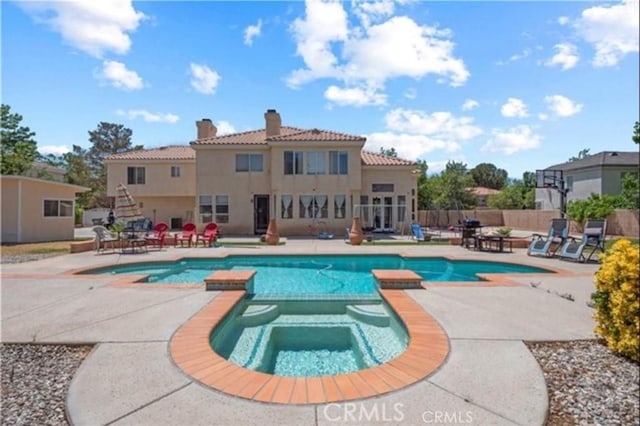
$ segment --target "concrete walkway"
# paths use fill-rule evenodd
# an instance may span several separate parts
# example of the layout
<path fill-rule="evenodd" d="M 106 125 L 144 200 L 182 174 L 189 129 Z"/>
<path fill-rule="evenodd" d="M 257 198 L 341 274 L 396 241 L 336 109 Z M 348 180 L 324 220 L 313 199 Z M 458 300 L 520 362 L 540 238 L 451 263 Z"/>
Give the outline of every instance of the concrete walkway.
<path fill-rule="evenodd" d="M 356 424 L 512 424 L 529 425 L 544 424 L 547 409 L 546 385 L 539 366 L 522 340 L 564 340 L 593 338 L 593 311 L 586 304 L 593 289 L 593 275 L 598 266 L 571 263 L 553 259 L 527 257 L 523 249 L 503 254 L 478 253 L 455 246 L 404 245 L 400 246 L 376 245 L 353 247 L 340 240 L 291 240 L 284 245 L 273 247 L 190 249 L 170 248 L 163 251 L 137 255 L 81 253 L 14 265 L 2 265 L 2 342 L 96 343 L 94 350 L 75 375 L 68 397 L 68 414 L 73 424 L 225 425 L 252 424 L 330 425 L 337 422 Z M 451 350 L 448 358 L 438 371 L 426 379 L 401 390 L 377 397 L 337 404 L 295 406 L 258 403 L 229 396 L 195 383 L 174 365 L 168 354 L 168 342 L 175 330 L 219 294 L 191 288 L 122 288 L 110 286 L 119 276 L 69 275 L 70 270 L 106 264 L 232 254 L 304 254 L 400 253 L 409 256 L 445 256 L 453 258 L 503 261 L 562 269 L 564 274 L 510 275 L 510 279 L 522 285 L 486 287 L 472 286 L 428 286 L 426 290 L 406 290 L 414 299 L 441 324 L 450 339 Z"/>

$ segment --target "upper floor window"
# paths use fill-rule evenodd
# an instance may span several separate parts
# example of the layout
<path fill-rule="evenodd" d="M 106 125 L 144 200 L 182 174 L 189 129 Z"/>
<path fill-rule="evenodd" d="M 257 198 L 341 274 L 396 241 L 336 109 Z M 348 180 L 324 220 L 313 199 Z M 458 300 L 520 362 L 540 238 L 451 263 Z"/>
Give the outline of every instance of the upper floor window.
<path fill-rule="evenodd" d="M 138 184 L 145 184 L 145 167 L 127 167 L 127 182 L 129 185 Z"/>
<path fill-rule="evenodd" d="M 329 151 L 329 173 L 335 175 L 348 175 L 348 151 Z"/>
<path fill-rule="evenodd" d="M 284 174 L 286 175 L 303 174 L 303 152 L 299 151 L 284 151 Z"/>
<path fill-rule="evenodd" d="M 181 170 L 180 166 L 171 166 L 171 177 L 180 177 L 181 175 Z"/>
<path fill-rule="evenodd" d="M 60 200 L 44 199 L 43 209 L 44 217 L 68 217 L 73 216 L 73 201 L 69 200 Z"/>
<path fill-rule="evenodd" d="M 236 172 L 263 172 L 263 154 L 236 154 Z"/>
<path fill-rule="evenodd" d="M 394 184 L 382 183 L 383 184 L 378 183 L 374 183 L 373 185 L 372 183 L 372 192 L 394 192 Z"/>
<path fill-rule="evenodd" d="M 312 151 L 307 153 L 307 174 L 326 174 L 326 152 Z"/>

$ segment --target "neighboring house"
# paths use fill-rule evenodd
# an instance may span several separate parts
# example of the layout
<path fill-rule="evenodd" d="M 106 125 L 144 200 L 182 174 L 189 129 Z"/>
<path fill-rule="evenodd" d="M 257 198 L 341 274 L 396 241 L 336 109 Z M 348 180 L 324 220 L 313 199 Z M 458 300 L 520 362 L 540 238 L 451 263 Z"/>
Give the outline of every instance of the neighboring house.
<path fill-rule="evenodd" d="M 630 173 L 638 177 L 640 162 L 640 154 L 636 152 L 626 152 L 604 151 L 581 159 L 547 167 L 545 170 L 559 170 L 563 172 L 564 185 L 568 192 L 566 201 L 586 199 L 593 193 L 600 195 L 618 195 L 621 191 L 621 182 L 624 175 Z M 545 210 L 560 209 L 560 193 L 555 188 L 536 188 L 536 209 Z"/>
<path fill-rule="evenodd" d="M 382 231 L 398 231 L 415 219 L 417 204 L 416 198 L 418 171 L 414 162 L 362 151 L 366 138 L 332 131 L 281 126 L 281 117 L 274 109 L 265 112 L 265 128 L 257 130 L 218 136 L 216 128 L 208 118 L 197 122 L 197 138 L 187 146 L 173 146 L 107 156 L 108 176 L 107 195 L 114 196 L 117 183 L 125 183 L 146 217 L 169 223 L 172 228 L 179 228 L 184 221 L 194 221 L 201 230 L 205 223 L 216 221 L 225 234 L 261 234 L 265 232 L 270 218 L 276 218 L 282 235 L 305 235 L 325 231 L 343 235 L 353 216 L 360 216 L 364 226 Z"/>
<path fill-rule="evenodd" d="M 1 216 L 2 222 L 1 227 L 2 243 L 22 243 L 47 241 L 74 240 L 74 215 L 76 194 L 90 190 L 89 188 L 50 180 L 44 180 L 26 176 L 10 175 L 1 175 Z"/>
<path fill-rule="evenodd" d="M 491 188 L 483 187 L 477 186 L 479 187 L 470 188 L 470 191 L 475 195 L 476 199 L 476 208 L 488 208 L 488 199 L 490 195 L 498 194 L 501 191 Z"/>
<path fill-rule="evenodd" d="M 64 182 L 66 173 L 64 169 L 58 168 L 43 162 L 35 161 L 32 166 L 24 175 L 29 177 L 60 182 Z"/>

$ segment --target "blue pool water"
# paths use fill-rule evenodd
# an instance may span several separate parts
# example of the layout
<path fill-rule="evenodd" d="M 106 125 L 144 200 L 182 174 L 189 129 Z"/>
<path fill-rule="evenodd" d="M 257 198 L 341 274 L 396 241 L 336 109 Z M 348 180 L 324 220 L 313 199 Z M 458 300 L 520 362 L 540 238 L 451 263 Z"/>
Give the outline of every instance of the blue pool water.
<path fill-rule="evenodd" d="M 376 366 L 395 358 L 405 350 L 409 340 L 405 328 L 390 308 L 382 300 L 372 301 L 352 300 L 316 301 L 284 301 L 256 302 L 246 299 L 240 303 L 211 335 L 211 344 L 216 352 L 231 362 L 248 369 L 284 376 L 305 377 L 342 374 Z"/>
<path fill-rule="evenodd" d="M 478 273 L 550 273 L 551 271 L 535 267 L 499 262 L 473 261 L 453 261 L 442 258 L 406 258 L 396 255 L 325 255 L 305 256 L 301 255 L 267 256 L 254 256 L 246 255 L 203 259 L 188 258 L 177 262 L 166 262 L 144 263 L 112 266 L 83 272 L 91 274 L 131 274 L 148 275 L 147 283 L 200 283 L 215 270 L 255 270 L 253 294 L 376 294 L 376 284 L 371 274 L 371 269 L 405 269 L 414 271 L 424 280 L 434 282 L 459 281 L 480 281 Z"/>

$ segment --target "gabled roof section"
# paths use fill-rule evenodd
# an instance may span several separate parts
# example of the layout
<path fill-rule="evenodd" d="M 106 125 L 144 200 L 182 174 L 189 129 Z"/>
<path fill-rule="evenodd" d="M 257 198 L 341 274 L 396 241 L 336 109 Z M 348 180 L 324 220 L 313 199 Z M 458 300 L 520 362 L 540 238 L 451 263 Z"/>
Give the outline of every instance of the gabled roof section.
<path fill-rule="evenodd" d="M 231 134 L 209 138 L 198 139 L 191 142 L 191 145 L 267 145 L 266 129 L 255 130 Z M 285 136 L 305 131 L 303 129 L 286 126 L 282 126 L 280 130 L 280 136 Z"/>
<path fill-rule="evenodd" d="M 601 166 L 640 166 L 640 154 L 637 152 L 628 152 L 604 151 L 578 160 L 557 164 L 546 168 L 545 170 L 573 170 Z"/>
<path fill-rule="evenodd" d="M 108 160 L 195 160 L 195 151 L 189 145 L 171 145 L 162 147 L 127 152 L 119 154 L 108 155 L 105 159 Z"/>
<path fill-rule="evenodd" d="M 361 155 L 362 165 L 373 166 L 407 166 L 416 165 L 416 163 L 411 161 L 402 159 L 395 157 L 390 156 L 383 154 L 369 152 L 362 150 Z"/>
<path fill-rule="evenodd" d="M 367 138 L 333 131 L 317 129 L 315 128 L 308 130 L 303 130 L 299 132 L 286 135 L 281 134 L 281 135 L 269 137 L 267 141 L 360 141 L 364 142 Z"/>

